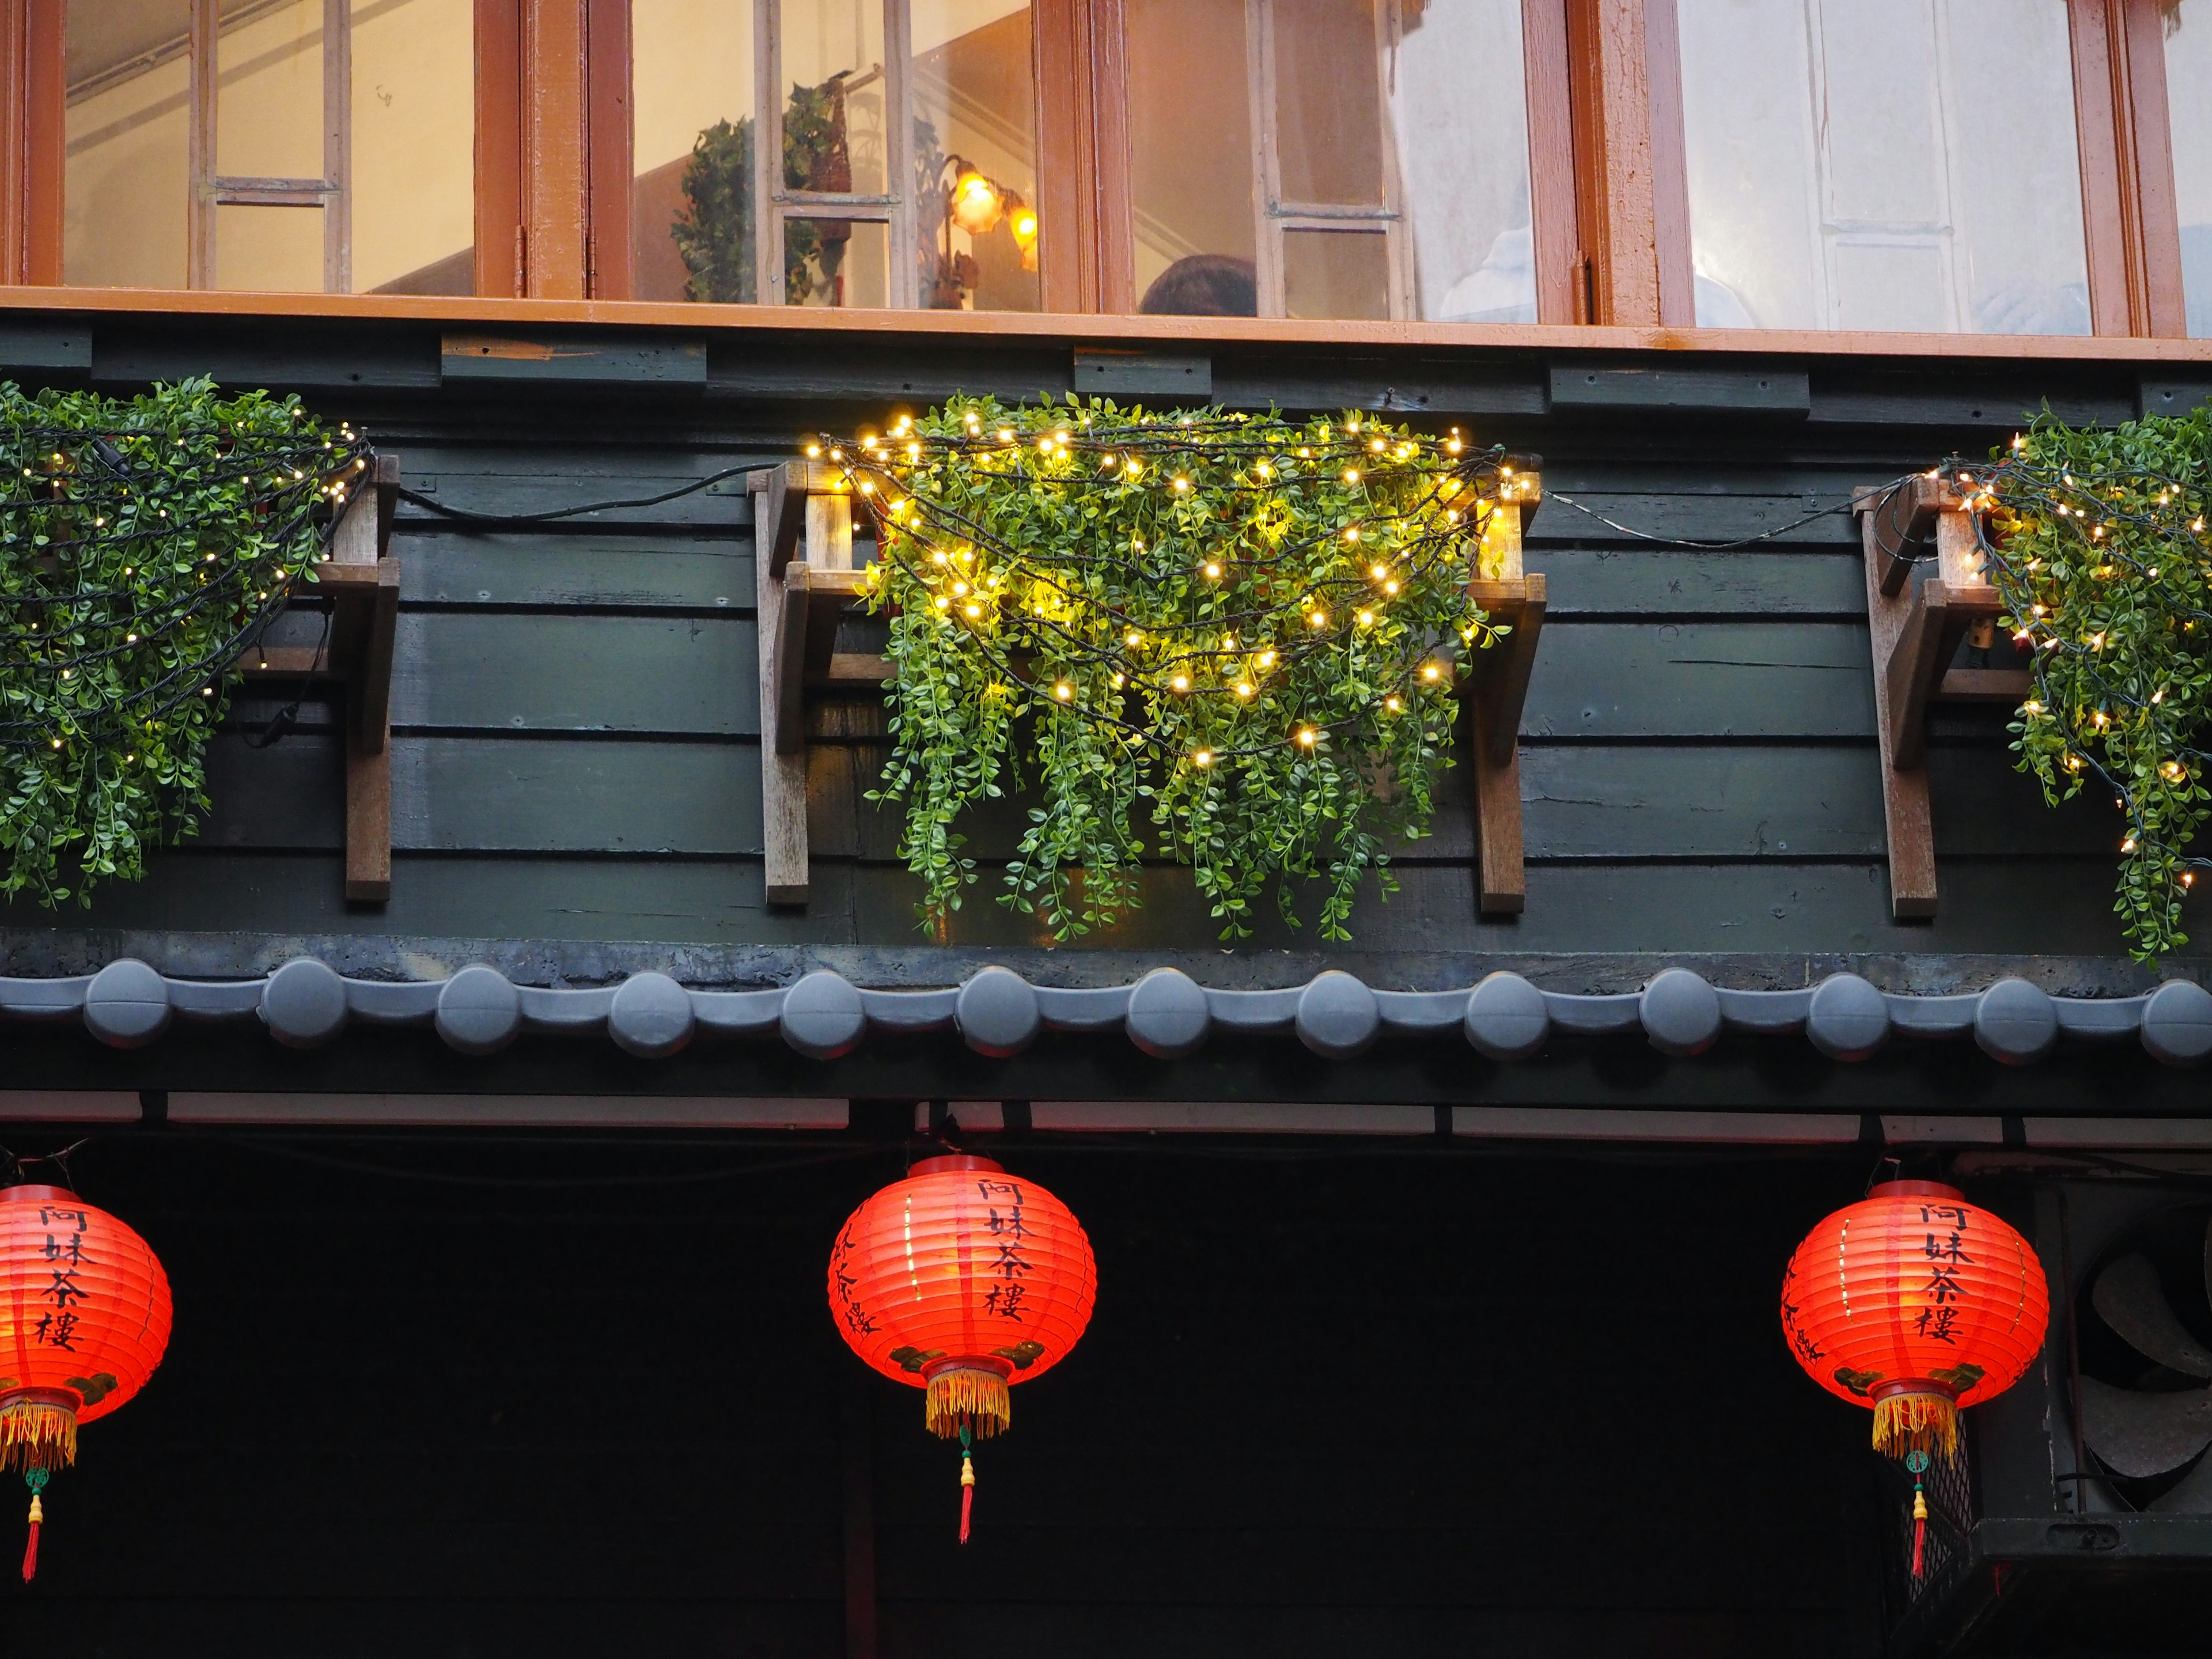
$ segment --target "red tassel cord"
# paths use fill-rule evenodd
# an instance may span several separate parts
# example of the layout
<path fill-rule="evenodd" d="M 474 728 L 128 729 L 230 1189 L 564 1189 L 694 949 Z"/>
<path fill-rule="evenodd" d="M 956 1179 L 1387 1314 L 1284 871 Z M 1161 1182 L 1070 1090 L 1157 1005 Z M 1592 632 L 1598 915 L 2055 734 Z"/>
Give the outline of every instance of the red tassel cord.
<path fill-rule="evenodd" d="M 1924 1492 L 1920 1482 L 1916 1480 L 1913 1506 L 1914 1544 L 1911 1571 L 1913 1577 L 1918 1580 L 1923 1574 L 1924 1548 L 1928 1512 Z"/>
<path fill-rule="evenodd" d="M 21 1577 L 26 1583 L 32 1582 L 36 1573 L 40 1537 L 43 1519 L 41 1495 L 51 1472 L 41 1468 L 26 1471 L 25 1480 L 32 1493 L 28 1514 L 28 1528 L 27 1546 L 21 1568 Z"/>
<path fill-rule="evenodd" d="M 969 1431 L 963 1428 L 960 1437 L 963 1446 L 963 1458 L 961 1479 L 962 1495 L 959 1541 L 963 1547 L 969 1540 L 975 1480 Z"/>

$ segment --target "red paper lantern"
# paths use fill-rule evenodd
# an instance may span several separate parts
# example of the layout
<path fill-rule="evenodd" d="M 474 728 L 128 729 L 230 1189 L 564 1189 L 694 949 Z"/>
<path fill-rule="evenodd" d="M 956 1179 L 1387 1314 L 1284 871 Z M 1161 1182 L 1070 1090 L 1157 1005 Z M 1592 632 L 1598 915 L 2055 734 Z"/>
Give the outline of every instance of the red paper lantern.
<path fill-rule="evenodd" d="M 2048 1316 L 2048 1292 L 2040 1263 L 2028 1242 L 2005 1221 L 1945 1183 L 1897 1180 L 1875 1186 L 1866 1199 L 1826 1217 L 1801 1243 L 1788 1266 L 1782 1292 L 1782 1324 L 1793 1352 L 1808 1373 L 1836 1396 L 1873 1410 L 1873 1446 L 1890 1455 L 1957 1455 L 1956 1410 L 1994 1397 L 2022 1376 L 2043 1346 Z"/>
<path fill-rule="evenodd" d="M 973 1485 L 972 1444 L 1010 1426 L 1010 1385 L 1040 1376 L 1072 1351 L 1088 1323 L 1096 1297 L 1095 1265 L 1088 1238 L 1067 1206 L 1036 1182 L 1009 1176 L 994 1161 L 958 1154 L 926 1159 L 914 1165 L 908 1177 L 877 1193 L 855 1210 L 840 1233 L 829 1265 L 830 1308 L 847 1343 L 872 1368 L 896 1381 L 926 1389 L 926 1423 L 932 1432 L 963 1443 L 962 1540 L 966 1540 Z"/>
<path fill-rule="evenodd" d="M 122 1222 L 57 1186 L 27 1184 L 0 1190 L 0 1468 L 20 1469 L 31 1490 L 30 1534 L 21 1574 L 27 1582 L 34 1576 L 45 1487 L 52 1470 L 75 1462 L 78 1426 L 116 1410 L 143 1387 L 164 1354 L 173 1321 L 170 1290 L 161 1266 L 144 1241 Z"/>

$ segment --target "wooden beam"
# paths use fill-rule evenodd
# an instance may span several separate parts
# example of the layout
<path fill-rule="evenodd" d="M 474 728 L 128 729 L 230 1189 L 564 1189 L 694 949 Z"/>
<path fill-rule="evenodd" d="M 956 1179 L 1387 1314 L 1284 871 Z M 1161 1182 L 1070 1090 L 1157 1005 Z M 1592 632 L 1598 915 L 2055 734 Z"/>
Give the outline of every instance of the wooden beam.
<path fill-rule="evenodd" d="M 787 570 L 777 570 L 764 537 L 756 542 L 757 615 L 763 832 L 765 902 L 773 907 L 804 907 L 810 897 L 805 755 L 800 732 L 787 738 L 781 676 L 787 654 L 786 609 Z M 784 475 L 781 468 L 753 475 L 756 530 L 772 522 L 769 498 L 772 480 Z M 803 562 L 796 562 L 803 592 L 805 571 Z"/>
<path fill-rule="evenodd" d="M 479 296 L 519 299 L 526 294 L 526 250 L 522 208 L 522 39 L 521 0 L 474 0 L 474 293 Z"/>
<path fill-rule="evenodd" d="M 1871 495 L 1859 505 L 1869 611 L 1876 725 L 1881 752 L 1881 775 L 1888 853 L 1893 918 L 1899 921 L 1931 918 L 1936 912 L 1936 885 L 1927 775 L 1923 768 L 1900 769 L 1893 763 L 1890 734 L 1893 729 L 1888 671 L 1911 609 L 1908 598 L 1884 586 L 1884 556 L 1877 544 L 1874 511 L 1869 510 Z"/>
<path fill-rule="evenodd" d="M 809 502 L 817 493 L 830 492 L 842 480 L 840 470 L 830 462 L 797 460 L 751 473 L 748 479 L 755 496 L 755 536 L 757 557 L 764 557 L 773 574 L 781 576 L 783 566 L 793 557 L 808 526 Z M 850 528 L 848 503 L 845 538 L 849 550 Z"/>
<path fill-rule="evenodd" d="M 875 1542 L 872 1391 L 874 1380 L 856 1366 L 845 1366 L 841 1418 L 845 1650 L 846 1659 L 877 1659 L 878 1618 Z"/>
<path fill-rule="evenodd" d="M 1691 327 L 1697 323 L 1686 163 L 1686 134 L 1676 0 L 1646 0 L 1644 13 L 1650 122 L 1653 226 L 1659 295 L 1659 320 L 1665 325 Z"/>
<path fill-rule="evenodd" d="M 64 111 L 64 0 L 0 0 L 0 283 L 48 285 L 61 283 Z"/>
<path fill-rule="evenodd" d="M 1905 367 L 1971 364 L 2017 375 L 2025 365 L 2132 365 L 2212 369 L 2212 339 L 1923 333 L 1808 330 L 1696 330 L 1650 325 L 1576 326 L 1145 315 L 1058 316 L 1030 313 L 798 307 L 676 302 L 609 302 L 429 295 L 293 294 L 0 285 L 0 313 L 64 313 L 77 324 L 100 316 L 483 324 L 512 330 L 577 325 L 714 337 L 746 351 L 833 346 L 870 352 L 904 344 L 969 349 L 978 343 L 1188 350 L 1238 347 L 1322 348 L 1332 353 L 1382 352 L 1665 353 L 1684 366 L 1702 359 L 1732 367 L 1743 359 L 1801 358 L 1795 369 L 1875 359 Z"/>
<path fill-rule="evenodd" d="M 2069 0 L 2069 16 L 2079 161 L 2093 331 L 2099 335 L 2125 335 L 2134 332 L 2129 209 L 2123 199 L 2132 180 L 2124 179 L 2119 148 L 2123 110 L 2114 99 L 2124 92 L 2124 76 L 2115 77 L 2112 49 L 2118 30 L 2118 0 Z"/>
<path fill-rule="evenodd" d="M 1652 131 L 1644 0 L 1568 0 L 1568 33 L 1581 246 L 1589 263 L 1587 323 L 1656 325 L 1662 323 L 1653 175 Z"/>
<path fill-rule="evenodd" d="M 2120 131 L 2127 141 L 2123 181 L 2130 212 L 2132 279 L 2136 289 L 2131 320 L 2135 334 L 2184 337 L 2188 333 L 2164 46 L 2168 8 L 2156 0 L 2112 0 L 2123 21 L 2118 57 L 2124 62 L 2126 91 Z M 2184 97 L 2201 97 L 2202 88 L 2184 88 Z"/>
<path fill-rule="evenodd" d="M 525 242 L 524 291 L 528 296 L 579 301 L 587 297 L 588 227 L 588 0 L 521 0 L 521 79 L 520 209 Z"/>
<path fill-rule="evenodd" d="M 1529 155 L 1531 204 L 1538 321 L 1544 324 L 1572 325 L 1580 319 L 1584 290 L 1579 258 L 1571 84 L 1568 52 L 1567 0 L 1522 0 L 1523 62 Z"/>
<path fill-rule="evenodd" d="M 1522 815 L 1517 757 L 1518 730 L 1539 644 L 1547 603 L 1547 580 L 1541 574 L 1473 582 L 1470 592 L 1492 622 L 1510 630 L 1477 657 L 1465 685 L 1469 705 L 1477 834 L 1477 889 L 1479 913 L 1486 915 L 1519 915 L 1526 903 Z M 1520 516 L 1516 505 L 1495 510 Z"/>
<path fill-rule="evenodd" d="M 634 295 L 631 0 L 586 0 L 587 27 L 586 109 L 588 193 L 586 295 L 593 299 L 629 301 Z"/>
<path fill-rule="evenodd" d="M 364 684 L 356 680 L 349 690 L 346 756 L 346 836 L 344 893 L 348 902 L 381 904 L 389 901 L 391 889 L 391 792 L 388 713 L 375 730 L 374 748 L 360 739 L 360 728 L 368 705 Z"/>

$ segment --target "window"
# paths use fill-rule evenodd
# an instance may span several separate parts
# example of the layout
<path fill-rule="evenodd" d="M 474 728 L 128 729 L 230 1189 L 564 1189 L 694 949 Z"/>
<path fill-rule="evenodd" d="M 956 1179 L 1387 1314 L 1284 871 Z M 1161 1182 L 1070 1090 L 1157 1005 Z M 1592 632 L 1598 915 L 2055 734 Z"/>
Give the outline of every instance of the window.
<path fill-rule="evenodd" d="M 1131 185 L 1139 307 L 1147 312 L 1534 322 L 1535 302 L 1520 0 L 1128 0 Z"/>
<path fill-rule="evenodd" d="M 471 291 L 473 67 L 471 0 L 69 0 L 65 27 L 64 280 L 72 284 L 413 293 Z"/>
<path fill-rule="evenodd" d="M 633 285 L 636 296 L 830 307 L 882 307 L 1036 311 L 1040 306 L 1034 75 L 1028 0 L 636 0 L 632 12 Z M 761 110 L 773 130 L 761 145 Z"/>
<path fill-rule="evenodd" d="M 2164 8 L 2164 57 L 2188 334 L 2198 337 L 2212 337 L 2212 102 L 2199 90 L 2212 84 L 2212 6 L 2204 0 L 2173 0 Z"/>
<path fill-rule="evenodd" d="M 2067 0 L 1679 0 L 1680 58 L 1696 319 L 1702 326 L 1935 331 L 2081 335 L 2091 329 Z"/>

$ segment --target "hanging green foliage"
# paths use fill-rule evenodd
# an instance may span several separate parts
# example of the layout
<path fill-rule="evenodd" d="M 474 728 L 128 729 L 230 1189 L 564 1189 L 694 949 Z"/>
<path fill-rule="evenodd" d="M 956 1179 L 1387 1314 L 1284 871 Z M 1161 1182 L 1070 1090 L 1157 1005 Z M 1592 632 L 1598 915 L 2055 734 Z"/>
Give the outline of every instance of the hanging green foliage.
<path fill-rule="evenodd" d="M 893 752 L 875 798 L 904 807 L 902 854 L 924 884 L 924 924 L 939 927 L 977 874 L 955 822 L 976 802 L 1033 786 L 1037 794 L 1000 902 L 1041 918 L 1062 939 L 1109 924 L 1139 900 L 1139 805 L 1147 803 L 1158 849 L 1190 866 L 1227 939 L 1250 933 L 1255 902 L 1272 880 L 1282 916 L 1292 924 L 1297 882 L 1324 877 L 1322 935 L 1343 940 L 1356 890 L 1372 873 L 1388 893 L 1387 842 L 1426 833 L 1437 766 L 1447 763 L 1462 666 L 1498 635 L 1468 589 L 1492 503 L 1535 483 L 1502 455 L 1354 416 L 1305 422 L 1221 412 L 1161 417 L 1097 401 L 1011 407 L 962 398 L 850 449 L 825 445 L 877 521 L 872 604 L 890 614 Z"/>
<path fill-rule="evenodd" d="M 203 810 L 204 745 L 224 711 L 228 670 L 323 555 L 333 509 L 366 465 L 367 447 L 349 430 L 326 430 L 296 405 L 256 392 L 227 398 L 203 378 L 125 401 L 72 391 L 27 393 L 0 383 L 0 845 L 8 856 L 0 896 L 28 891 L 44 903 L 88 896 L 98 878 L 138 878 L 145 847 L 191 834 Z"/>
<path fill-rule="evenodd" d="M 2034 773 L 2052 805 L 2095 784 L 2109 790 L 2124 815 L 2116 908 L 2136 958 L 2152 962 L 2187 941 L 2181 929 L 2183 899 L 2208 860 L 2186 852 L 2209 808 L 2203 735 L 2212 695 L 2212 423 L 2202 410 L 2186 417 L 2151 417 L 2108 428 L 2072 428 L 2044 415 L 1985 468 L 1954 468 L 1971 504 L 1990 509 L 1982 535 L 1985 569 L 2000 594 L 2016 642 L 2032 656 L 2033 690 L 2012 727 L 2022 768 Z"/>

